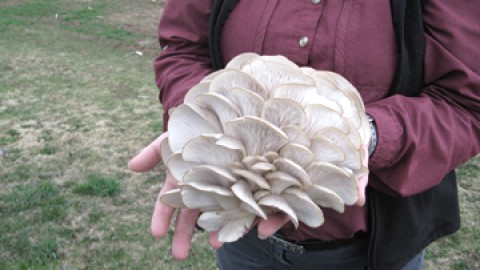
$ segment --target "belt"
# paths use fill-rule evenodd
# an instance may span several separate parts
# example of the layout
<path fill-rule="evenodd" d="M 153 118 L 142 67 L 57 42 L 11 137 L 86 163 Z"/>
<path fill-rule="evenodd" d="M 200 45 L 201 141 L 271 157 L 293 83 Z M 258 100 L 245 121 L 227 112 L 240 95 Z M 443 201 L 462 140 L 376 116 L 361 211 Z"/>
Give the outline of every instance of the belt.
<path fill-rule="evenodd" d="M 309 251 L 332 250 L 348 245 L 363 239 L 368 239 L 368 233 L 360 232 L 355 234 L 353 238 L 324 241 L 317 239 L 312 239 L 301 241 L 296 241 L 287 239 L 284 234 L 280 233 L 276 233 L 266 239 L 273 245 L 278 246 L 282 248 L 287 251 L 297 254 L 302 254 Z"/>

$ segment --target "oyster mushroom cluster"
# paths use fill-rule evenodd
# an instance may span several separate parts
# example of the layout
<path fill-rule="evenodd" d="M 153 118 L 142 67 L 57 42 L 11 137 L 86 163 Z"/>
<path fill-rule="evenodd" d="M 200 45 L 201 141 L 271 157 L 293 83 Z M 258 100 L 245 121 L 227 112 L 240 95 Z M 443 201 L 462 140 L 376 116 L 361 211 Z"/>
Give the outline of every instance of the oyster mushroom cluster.
<path fill-rule="evenodd" d="M 244 53 L 231 60 L 225 68 L 206 77 L 188 92 L 183 103 L 171 112 L 168 128 L 169 136 L 160 147 L 166 167 L 178 181 L 179 188 L 162 195 L 161 201 L 177 208 L 199 209 L 201 213 L 197 224 L 209 232 L 218 231 L 219 241 L 230 242 L 238 240 L 257 217 L 266 219 L 269 213 L 284 212 L 296 227 L 301 222 L 313 228 L 323 224 L 324 218 L 321 208 L 330 208 L 343 213 L 345 205 L 352 205 L 358 200 L 357 179 L 366 174 L 364 145 L 368 142 L 370 135 L 369 125 L 365 115 L 363 102 L 357 91 L 346 79 L 335 73 L 300 67 L 282 56 L 262 56 L 252 53 Z"/>

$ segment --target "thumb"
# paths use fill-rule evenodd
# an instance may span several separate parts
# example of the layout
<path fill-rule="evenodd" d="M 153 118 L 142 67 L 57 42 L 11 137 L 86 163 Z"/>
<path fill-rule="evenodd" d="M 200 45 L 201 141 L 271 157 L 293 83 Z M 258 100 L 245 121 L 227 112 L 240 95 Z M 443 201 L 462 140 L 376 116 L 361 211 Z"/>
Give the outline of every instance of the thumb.
<path fill-rule="evenodd" d="M 360 176 L 357 180 L 357 190 L 359 198 L 355 204 L 355 205 L 362 206 L 365 204 L 365 199 L 366 201 L 365 195 L 365 191 L 368 184 L 369 174 L 367 168 L 367 172 L 364 175 Z M 369 158 L 368 153 L 368 146 L 365 145 L 363 149 L 364 154 L 363 165 L 368 168 L 368 162 Z"/>
<path fill-rule="evenodd" d="M 365 197 L 365 190 L 367 186 L 368 182 L 368 174 L 361 177 L 357 180 L 358 186 L 358 193 L 359 197 L 355 205 L 359 206 L 363 206 L 365 203 L 366 198 Z"/>
<path fill-rule="evenodd" d="M 286 214 L 282 213 L 277 213 L 273 214 L 269 214 L 267 220 L 261 220 L 258 225 L 257 227 L 258 235 L 259 238 L 264 239 L 270 236 L 276 232 L 284 226 L 289 220 L 289 218 Z"/>

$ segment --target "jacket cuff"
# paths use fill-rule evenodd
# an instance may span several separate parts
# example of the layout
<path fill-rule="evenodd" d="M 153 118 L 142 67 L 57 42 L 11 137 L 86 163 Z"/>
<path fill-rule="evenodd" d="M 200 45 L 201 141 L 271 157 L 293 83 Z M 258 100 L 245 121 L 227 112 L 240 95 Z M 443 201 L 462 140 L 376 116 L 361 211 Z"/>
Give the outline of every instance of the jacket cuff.
<path fill-rule="evenodd" d="M 392 166 L 397 160 L 403 145 L 404 129 L 403 127 L 393 112 L 391 106 L 381 105 L 372 105 L 367 107 L 366 112 L 375 120 L 377 135 L 377 143 L 376 148 L 369 160 L 369 167 L 378 169 Z"/>

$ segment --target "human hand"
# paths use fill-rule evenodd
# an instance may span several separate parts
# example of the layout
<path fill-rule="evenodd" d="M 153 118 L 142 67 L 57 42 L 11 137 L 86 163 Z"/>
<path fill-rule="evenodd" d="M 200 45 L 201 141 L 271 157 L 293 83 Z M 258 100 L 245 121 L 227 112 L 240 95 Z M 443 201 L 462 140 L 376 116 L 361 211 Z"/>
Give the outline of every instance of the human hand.
<path fill-rule="evenodd" d="M 358 178 L 357 181 L 357 190 L 359 198 L 358 199 L 355 204 L 355 205 L 359 206 L 363 206 L 364 205 L 366 200 L 365 196 L 365 192 L 368 182 L 368 178 L 369 174 L 368 170 L 366 171 L 364 175 Z M 364 156 L 363 160 L 363 164 L 367 169 L 368 167 L 368 162 L 369 158 L 368 149 L 368 145 L 365 145 L 363 149 Z"/>
<path fill-rule="evenodd" d="M 179 260 L 186 259 L 188 256 L 195 227 L 200 211 L 185 208 L 178 210 L 172 242 L 172 253 L 173 257 Z M 160 239 L 165 237 L 169 230 L 176 209 L 168 205 L 161 202 L 159 198 L 163 194 L 178 187 L 177 181 L 169 171 L 167 171 L 165 182 L 157 198 L 151 222 L 151 232 L 153 236 Z M 164 133 L 145 148 L 129 162 L 128 166 L 132 171 L 139 172 L 145 172 L 151 170 L 162 161 L 160 150 L 160 145 L 164 139 L 168 137 L 168 132 Z M 260 238 L 266 238 L 277 231 L 289 221 L 288 215 L 280 213 L 269 215 L 267 221 L 259 218 L 255 224 L 258 228 L 258 234 Z M 221 247 L 223 243 L 218 241 L 218 237 L 216 232 L 209 233 L 209 244 L 216 249 Z"/>
<path fill-rule="evenodd" d="M 197 209 L 179 209 L 175 220 L 174 233 L 172 241 L 172 254 L 177 260 L 182 260 L 188 257 L 192 239 L 198 217 L 200 213 Z M 157 198 L 151 222 L 151 232 L 153 236 L 160 239 L 165 237 L 169 230 L 176 209 L 160 201 L 160 196 L 169 191 L 178 188 L 177 181 L 169 171 L 167 171 L 165 182 Z M 162 161 L 160 150 L 160 145 L 164 139 L 168 136 L 168 132 L 163 134 L 146 147 L 127 164 L 131 170 L 137 172 L 145 172 L 151 170 Z M 257 226 L 259 238 L 264 239 L 278 231 L 290 220 L 288 216 L 281 212 L 273 214 L 269 214 L 266 220 L 258 218 L 252 227 Z M 358 188 L 359 198 L 356 203 L 358 205 L 363 205 L 365 201 L 365 190 L 368 180 L 368 173 L 362 177 L 358 179 Z M 223 243 L 219 241 L 216 231 L 209 234 L 209 244 L 216 249 L 221 247 Z M 368 152 L 367 156 L 364 160 L 365 164 L 368 163 Z M 250 231 L 246 229 L 245 233 Z"/>
<path fill-rule="evenodd" d="M 175 259 L 182 260 L 187 258 L 190 250 L 192 238 L 199 213 L 199 210 L 185 209 L 180 209 L 177 214 L 172 242 L 172 254 Z M 168 170 L 167 172 L 165 182 L 157 198 L 151 222 L 151 232 L 153 236 L 160 239 L 166 236 L 169 230 L 173 217 L 176 212 L 176 209 L 161 202 L 159 198 L 162 194 L 178 187 L 177 181 Z M 162 161 L 160 150 L 160 145 L 164 139 L 168 136 L 168 132 L 164 133 L 145 148 L 129 162 L 128 166 L 132 171 L 139 172 L 145 172 L 151 170 Z M 214 248 L 219 248 L 222 244 L 218 241 L 216 232 L 209 235 L 209 243 Z"/>

